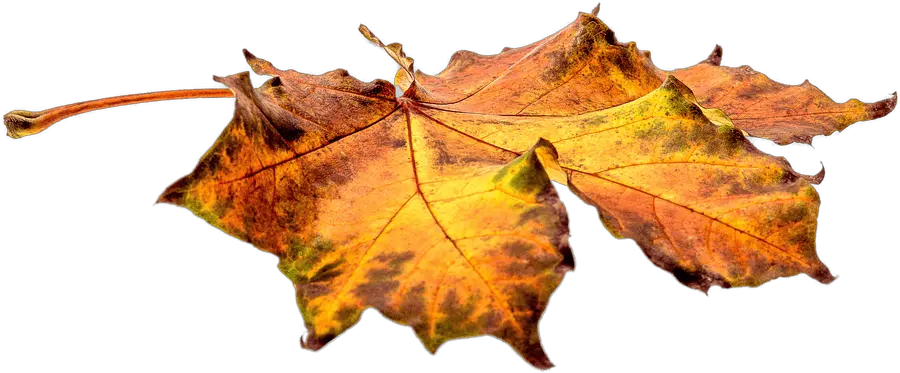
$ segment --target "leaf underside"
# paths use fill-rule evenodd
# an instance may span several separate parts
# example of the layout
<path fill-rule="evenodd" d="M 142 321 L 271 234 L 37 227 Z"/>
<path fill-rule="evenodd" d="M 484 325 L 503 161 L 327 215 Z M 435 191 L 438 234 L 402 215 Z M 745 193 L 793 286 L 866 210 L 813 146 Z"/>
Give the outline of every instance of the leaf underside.
<path fill-rule="evenodd" d="M 432 77 L 417 71 L 398 43 L 385 45 L 364 26 L 359 30 L 401 64 L 394 83 L 405 92 L 396 98 L 394 85 L 385 81 L 361 82 L 340 69 L 319 76 L 281 70 L 245 51 L 253 72 L 273 77 L 254 90 L 247 72 L 217 79 L 236 94 L 235 116 L 193 171 L 167 189 L 158 201 L 184 206 L 214 226 L 280 258 L 278 267 L 292 282 L 309 335 L 302 341 L 305 348 L 318 349 L 357 322 L 363 309 L 371 307 L 398 323 L 411 326 L 430 352 L 451 339 L 490 334 L 506 342 L 535 367 L 552 367 L 541 346 L 537 324 L 551 294 L 574 263 L 568 243 L 568 219 L 550 180 L 565 184 L 585 202 L 596 207 L 605 226 L 617 237 L 634 239 L 651 261 L 688 286 L 705 292 L 712 286 L 757 286 L 771 279 L 803 273 L 825 284 L 835 279 L 816 255 L 815 238 L 819 198 L 813 185 L 823 177 L 796 174 L 783 158 L 764 154 L 749 143 L 744 133 L 786 143 L 840 130 L 854 122 L 882 117 L 893 109 L 897 97 L 869 105 L 853 100 L 837 105 L 812 85 L 785 86 L 747 68 L 720 67 L 721 48 L 698 65 L 669 72 L 659 70 L 634 43 L 623 44 L 595 15 L 582 13 L 573 23 L 540 42 L 487 57 L 463 50 L 455 54 L 444 71 Z"/>

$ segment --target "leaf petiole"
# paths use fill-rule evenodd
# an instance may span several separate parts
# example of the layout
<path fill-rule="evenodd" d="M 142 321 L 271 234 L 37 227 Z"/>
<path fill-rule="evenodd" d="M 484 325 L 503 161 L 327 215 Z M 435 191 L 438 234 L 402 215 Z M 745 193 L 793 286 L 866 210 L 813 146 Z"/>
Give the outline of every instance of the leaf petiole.
<path fill-rule="evenodd" d="M 59 121 L 72 116 L 96 110 L 120 106 L 147 102 L 196 98 L 218 98 L 235 97 L 230 89 L 217 89 L 195 89 L 164 91 L 139 94 L 134 94 L 107 98 L 70 104 L 36 112 L 21 110 L 15 110 L 8 113 L 3 117 L 7 130 L 7 135 L 14 139 L 39 133 Z"/>

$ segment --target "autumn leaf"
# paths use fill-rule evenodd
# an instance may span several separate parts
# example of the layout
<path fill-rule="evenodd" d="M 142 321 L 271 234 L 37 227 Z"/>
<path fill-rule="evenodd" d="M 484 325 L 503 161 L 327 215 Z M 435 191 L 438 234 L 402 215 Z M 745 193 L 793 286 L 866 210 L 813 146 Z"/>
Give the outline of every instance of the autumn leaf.
<path fill-rule="evenodd" d="M 408 103 L 396 100 L 393 87 L 386 82 L 361 83 L 340 69 L 318 77 L 279 69 L 245 52 L 254 71 L 275 77 L 254 91 L 247 73 L 216 79 L 231 88 L 238 99 L 234 119 L 192 173 L 169 187 L 158 200 L 186 207 L 218 228 L 280 258 L 279 268 L 294 284 L 309 334 L 302 344 L 315 351 L 358 321 L 362 310 L 372 306 L 394 321 L 411 326 L 431 353 L 449 339 L 489 334 L 508 342 L 532 364 L 543 369 L 551 366 L 541 347 L 536 325 L 549 297 L 573 262 L 567 242 L 568 227 L 565 212 L 537 156 L 552 162 L 556 152 L 546 141 L 519 155 L 485 145 L 410 111 Z"/>
<path fill-rule="evenodd" d="M 597 18 L 598 6 L 591 14 L 581 13 L 574 22 L 547 38 L 521 48 L 506 48 L 500 54 L 486 56 L 463 50 L 453 54 L 446 69 L 433 76 L 417 71 L 413 73 L 399 71 L 394 83 L 406 91 L 415 84 L 414 97 L 424 103 L 456 111 L 512 115 L 570 115 L 611 107 L 637 99 L 659 86 L 670 73 L 691 88 L 700 105 L 722 109 L 738 128 L 753 136 L 769 139 L 781 144 L 793 142 L 810 143 L 813 136 L 831 134 L 859 121 L 877 119 L 891 112 L 897 104 L 896 92 L 891 98 L 869 104 L 853 99 L 842 104 L 836 103 L 807 81 L 797 87 L 778 83 L 746 66 L 736 68 L 721 66 L 722 48 L 717 45 L 709 57 L 696 65 L 686 68 L 666 71 L 656 68 L 651 61 L 650 52 L 639 50 L 634 42 L 624 43 L 618 41 L 613 31 Z"/>
<path fill-rule="evenodd" d="M 775 277 L 806 273 L 822 282 L 830 282 L 834 278 L 816 256 L 814 242 L 819 197 L 811 184 L 818 178 L 799 175 L 784 160 L 762 153 L 750 144 L 719 110 L 700 107 L 687 87 L 671 76 L 660 88 L 637 100 L 609 109 L 572 116 L 502 116 L 451 112 L 430 108 L 422 110 L 436 120 L 482 140 L 513 151 L 525 151 L 523 139 L 537 136 L 545 138 L 558 149 L 569 187 L 586 202 L 597 207 L 604 225 L 616 236 L 635 239 L 651 260 L 686 285 L 705 291 L 711 286 L 756 286 Z"/>
<path fill-rule="evenodd" d="M 805 139 L 888 113 L 896 102 L 835 104 L 809 86 L 791 87 L 719 67 L 715 56 L 692 68 L 667 73 L 657 69 L 634 43 L 622 44 L 594 14 L 581 14 L 576 22 L 543 41 L 488 57 L 459 51 L 445 71 L 433 77 L 417 72 L 399 43 L 385 44 L 363 25 L 363 36 L 380 46 L 401 66 L 394 81 L 405 93 L 396 98 L 394 85 L 385 81 L 361 82 L 342 69 L 315 76 L 281 69 L 244 51 L 253 72 L 273 77 L 255 90 L 246 72 L 217 79 L 229 89 L 169 92 L 132 96 L 40 112 L 14 111 L 4 117 L 11 138 L 34 134 L 67 116 L 103 107 L 174 98 L 235 96 L 235 116 L 193 171 L 165 190 L 158 201 L 185 207 L 214 226 L 279 258 L 278 268 L 294 285 L 298 304 L 309 332 L 302 345 L 315 351 L 356 323 L 364 309 L 372 307 L 398 323 L 409 325 L 432 354 L 446 340 L 490 334 L 506 342 L 538 369 L 552 366 L 541 345 L 537 325 L 551 294 L 574 263 L 568 244 L 567 215 L 549 181 L 560 181 L 598 210 L 603 223 L 617 237 L 634 239 L 651 261 L 688 286 L 705 292 L 712 286 L 757 286 L 774 278 L 804 273 L 826 284 L 834 278 L 816 254 L 815 239 L 819 197 L 812 185 L 823 177 L 798 175 L 784 159 L 759 152 L 741 131 L 781 141 Z M 781 108 L 786 101 L 801 102 L 797 108 Z"/>

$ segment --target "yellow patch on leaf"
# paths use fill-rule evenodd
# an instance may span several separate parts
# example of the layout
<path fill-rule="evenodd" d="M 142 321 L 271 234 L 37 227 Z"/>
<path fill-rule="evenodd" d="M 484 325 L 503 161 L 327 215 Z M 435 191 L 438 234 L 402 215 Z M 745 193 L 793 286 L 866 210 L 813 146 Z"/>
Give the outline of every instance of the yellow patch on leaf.
<path fill-rule="evenodd" d="M 784 159 L 761 153 L 735 128 L 713 109 L 702 109 L 686 86 L 670 76 L 660 88 L 637 100 L 613 108 L 569 116 L 509 116 L 462 113 L 435 108 L 421 110 L 440 122 L 497 147 L 515 152 L 527 150 L 527 138 L 546 138 L 559 151 L 559 163 L 567 178 L 564 182 L 586 202 L 598 208 L 602 221 L 615 236 L 635 239 L 653 263 L 672 273 L 685 285 L 705 291 L 711 286 L 756 286 L 777 277 L 806 273 L 823 283 L 834 279 L 816 255 L 814 241 L 819 200 L 815 190 L 809 183 L 817 178 L 796 174 Z"/>

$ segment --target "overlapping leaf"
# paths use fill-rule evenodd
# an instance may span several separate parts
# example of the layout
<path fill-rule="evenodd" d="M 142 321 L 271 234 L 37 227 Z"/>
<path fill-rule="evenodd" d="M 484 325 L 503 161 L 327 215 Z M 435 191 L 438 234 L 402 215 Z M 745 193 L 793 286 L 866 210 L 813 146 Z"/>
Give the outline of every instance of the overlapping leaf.
<path fill-rule="evenodd" d="M 538 136 L 548 139 L 559 151 L 559 160 L 570 188 L 586 202 L 597 207 L 604 224 L 615 236 L 635 239 L 650 259 L 686 285 L 705 291 L 711 286 L 755 286 L 777 277 L 805 273 L 825 283 L 834 279 L 815 254 L 814 240 L 819 199 L 810 182 L 815 178 L 797 175 L 783 159 L 766 155 L 755 149 L 719 111 L 700 107 L 687 87 L 671 76 L 660 88 L 634 101 L 613 108 L 570 116 L 509 116 L 461 113 L 429 108 L 422 110 L 436 120 L 498 147 L 520 152 L 527 149 L 526 139 Z"/>
<path fill-rule="evenodd" d="M 691 88 L 701 106 L 721 108 L 732 120 L 737 127 L 753 136 L 770 139 L 780 144 L 795 142 L 809 143 L 814 136 L 831 134 L 859 121 L 880 118 L 893 110 L 897 102 L 896 92 L 891 98 L 868 104 L 855 99 L 841 104 L 836 103 L 807 81 L 797 86 L 778 83 L 746 66 L 736 68 L 720 66 L 722 50 L 718 45 L 708 58 L 694 66 L 669 72 L 656 68 L 652 63 L 649 52 L 638 50 L 634 42 L 624 43 L 617 41 L 614 32 L 597 18 L 595 9 L 593 14 L 581 13 L 574 22 L 549 37 L 524 47 L 507 49 L 496 55 L 485 56 L 462 50 L 453 55 L 446 69 L 434 76 L 417 71 L 413 74 L 397 74 L 396 84 L 405 90 L 416 82 L 415 96 L 423 102 L 450 110 L 499 114 L 553 115 L 575 114 L 614 106 L 631 101 L 657 88 L 669 73 Z"/>

